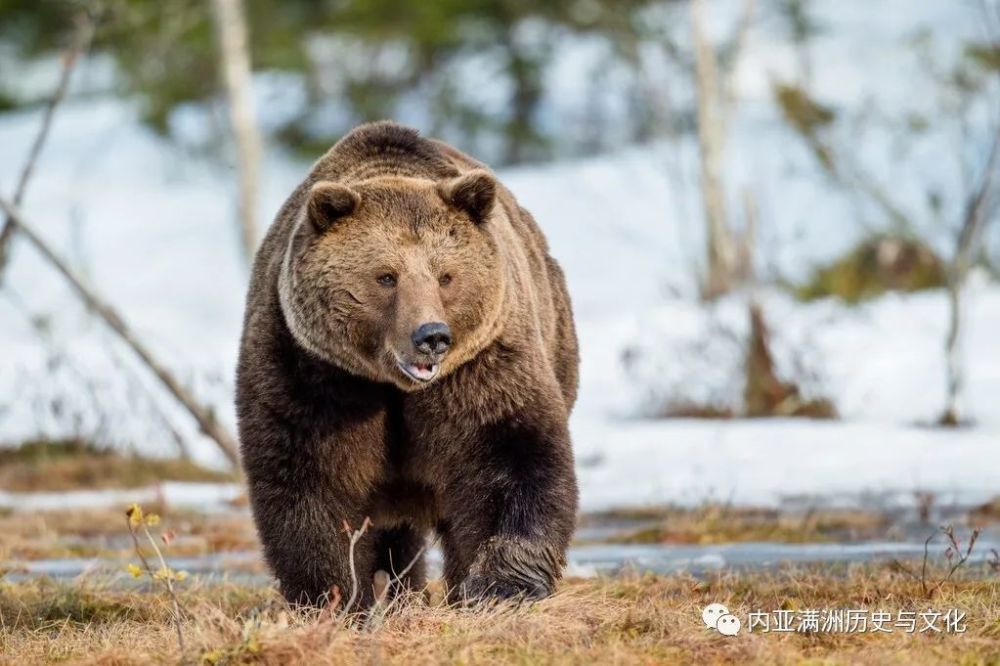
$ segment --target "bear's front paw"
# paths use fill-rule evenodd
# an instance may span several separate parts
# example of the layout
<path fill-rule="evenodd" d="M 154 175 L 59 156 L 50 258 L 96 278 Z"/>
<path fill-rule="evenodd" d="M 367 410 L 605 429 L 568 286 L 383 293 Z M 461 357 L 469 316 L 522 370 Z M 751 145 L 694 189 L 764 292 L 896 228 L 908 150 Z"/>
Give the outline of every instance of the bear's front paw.
<path fill-rule="evenodd" d="M 467 603 L 473 603 L 494 600 L 521 600 L 530 601 L 542 599 L 550 594 L 551 590 L 542 585 L 520 581 L 514 581 L 498 576 L 485 574 L 470 575 L 461 586 L 461 598 Z"/>
<path fill-rule="evenodd" d="M 551 594 L 561 573 L 562 561 L 561 553 L 546 545 L 534 544 L 522 539 L 494 537 L 481 547 L 466 579 L 459 590 L 460 595 L 465 601 L 487 599 L 508 599 L 539 600 Z"/>

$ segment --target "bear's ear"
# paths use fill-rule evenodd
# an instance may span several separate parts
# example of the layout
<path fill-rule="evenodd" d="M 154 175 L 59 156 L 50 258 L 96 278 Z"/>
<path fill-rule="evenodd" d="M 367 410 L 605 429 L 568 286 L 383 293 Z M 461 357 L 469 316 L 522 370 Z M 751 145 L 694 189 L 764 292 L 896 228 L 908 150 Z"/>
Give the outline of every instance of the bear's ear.
<path fill-rule="evenodd" d="M 469 214 L 475 223 L 482 223 L 488 218 L 494 206 L 497 186 L 494 176 L 486 170 L 478 169 L 453 179 L 438 184 L 438 192 L 445 202 Z"/>
<path fill-rule="evenodd" d="M 328 230 L 338 220 L 352 213 L 360 203 L 360 197 L 357 192 L 348 187 L 328 181 L 322 181 L 313 185 L 310 192 L 307 207 L 307 214 L 310 221 L 317 230 L 321 232 Z"/>

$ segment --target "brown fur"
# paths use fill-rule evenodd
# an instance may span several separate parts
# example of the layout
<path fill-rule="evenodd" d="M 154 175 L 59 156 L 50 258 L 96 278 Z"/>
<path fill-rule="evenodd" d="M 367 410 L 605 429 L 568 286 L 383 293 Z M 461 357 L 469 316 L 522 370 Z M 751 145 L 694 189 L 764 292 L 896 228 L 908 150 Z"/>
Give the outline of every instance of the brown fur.
<path fill-rule="evenodd" d="M 452 148 L 390 122 L 361 126 L 329 150 L 283 206 L 257 255 L 249 291 L 237 378 L 237 404 L 242 454 L 254 515 L 267 558 L 289 600 L 316 603 L 335 585 L 346 592 L 350 585 L 343 522 L 358 526 L 369 515 L 375 525 L 355 551 L 364 604 L 372 602 L 371 577 L 377 569 L 401 571 L 415 556 L 431 529 L 441 533 L 447 582 L 454 596 L 511 595 L 545 596 L 557 581 L 574 524 L 577 496 L 567 420 L 577 392 L 577 345 L 564 279 L 533 219 L 484 166 Z M 451 348 L 432 365 L 410 336 L 428 321 L 448 324 Z M 426 384 L 400 370 L 403 364 L 424 363 L 438 374 Z M 423 563 L 410 570 L 408 585 L 423 585 Z"/>

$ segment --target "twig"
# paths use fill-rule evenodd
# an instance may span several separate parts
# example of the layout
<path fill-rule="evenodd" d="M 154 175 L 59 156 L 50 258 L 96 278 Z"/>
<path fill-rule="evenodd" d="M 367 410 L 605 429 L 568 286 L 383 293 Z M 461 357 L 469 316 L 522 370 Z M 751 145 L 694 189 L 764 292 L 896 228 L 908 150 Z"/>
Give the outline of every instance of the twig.
<path fill-rule="evenodd" d="M 72 74 L 80 57 L 88 48 L 93 35 L 93 23 L 87 13 L 81 13 L 76 19 L 76 26 L 72 39 L 63 56 L 63 65 L 57 85 L 53 94 L 46 105 L 41 124 L 29 151 L 27 159 L 22 169 L 12 200 L 15 207 L 20 207 L 45 142 L 49 134 L 57 108 L 66 96 Z M 15 226 L 8 214 L 0 233 L 0 284 L 9 256 L 9 247 Z"/>
<path fill-rule="evenodd" d="M 355 562 L 355 547 L 359 540 L 367 531 L 371 524 L 370 518 L 366 517 L 359 529 L 353 531 L 348 523 L 344 520 L 344 530 L 349 536 L 349 550 L 348 555 L 352 586 L 351 594 L 341 613 L 342 618 L 346 616 L 354 605 L 357 599 L 359 591 L 358 578 Z"/>
<path fill-rule="evenodd" d="M 183 653 L 185 649 L 181 624 L 182 612 L 182 608 L 180 602 L 173 585 L 172 578 L 173 573 L 168 566 L 162 553 L 148 529 L 145 523 L 143 523 L 143 530 L 147 538 L 158 558 L 162 567 L 161 571 L 165 572 L 161 578 L 172 600 L 174 611 L 175 624 L 180 652 Z"/>
<path fill-rule="evenodd" d="M 90 390 L 88 391 L 94 412 L 104 419 L 103 404 L 91 385 L 92 381 L 57 344 L 47 326 L 40 323 L 39 316 L 34 313 L 13 290 L 7 289 L 4 293 L 12 307 L 19 311 L 37 335 L 47 350 L 50 358 L 65 366 L 75 379 Z M 145 385 L 136 370 L 128 365 L 116 350 L 109 350 L 112 361 L 116 368 L 127 375 L 130 391 L 134 388 L 144 394 L 149 403 L 149 408 L 173 441 L 182 459 L 188 459 L 192 457 L 184 438 L 174 425 L 154 394 L 153 388 Z"/>
<path fill-rule="evenodd" d="M 949 525 L 940 527 L 930 534 L 925 541 L 920 576 L 898 559 L 892 560 L 892 565 L 899 571 L 908 575 L 921 584 L 922 594 L 928 599 L 933 598 L 937 591 L 946 584 L 961 567 L 965 565 L 971 556 L 974 546 L 981 532 L 978 528 L 973 530 L 967 548 L 963 551 L 955 536 L 953 527 Z M 945 534 L 949 541 L 949 546 L 946 552 L 946 557 L 951 565 L 947 574 L 931 587 L 928 583 L 927 570 L 930 543 L 940 534 Z M 953 558 L 957 555 L 958 559 Z"/>
<path fill-rule="evenodd" d="M 995 548 L 990 548 L 990 556 L 987 560 L 987 564 L 990 569 L 993 573 L 1000 573 L 1000 552 Z"/>
<path fill-rule="evenodd" d="M 381 622 L 384 615 L 399 596 L 394 597 L 383 610 L 382 604 L 392 591 L 394 587 L 400 584 L 405 577 L 420 560 L 426 552 L 436 544 L 440 537 L 438 536 L 424 544 L 411 559 L 405 568 L 397 573 L 390 563 L 393 575 L 386 583 L 384 588 L 380 594 L 376 594 L 375 604 L 365 622 L 364 629 L 369 630 L 376 628 Z"/>
<path fill-rule="evenodd" d="M 949 537 L 950 545 L 947 556 L 950 563 L 955 554 L 959 557 L 951 566 L 947 574 L 930 592 L 931 597 L 945 584 L 949 581 L 957 570 L 966 564 L 970 557 L 975 544 L 980 534 L 980 529 L 974 529 L 970 537 L 968 546 L 963 554 L 962 550 L 955 537 L 953 528 L 949 525 L 941 531 Z"/>
<path fill-rule="evenodd" d="M 437 536 L 432 540 L 424 544 L 417 552 L 404 569 L 397 574 L 394 572 L 393 578 L 390 582 L 390 587 L 401 582 L 404 577 L 408 574 L 426 552 L 436 544 L 441 537 Z"/>
<path fill-rule="evenodd" d="M 927 565 L 929 557 L 929 545 L 937 536 L 940 532 L 942 528 L 938 528 L 928 536 L 925 542 L 920 576 L 918 575 L 908 566 L 898 559 L 893 559 L 892 564 L 897 570 L 910 576 L 915 581 L 921 584 L 922 591 L 925 597 L 929 597 L 927 582 Z"/>
<path fill-rule="evenodd" d="M 235 440 L 225 427 L 217 420 L 211 409 L 199 403 L 196 399 L 174 376 L 167 368 L 160 363 L 132 331 L 118 313 L 81 280 L 68 265 L 57 255 L 34 229 L 26 223 L 17 206 L 0 196 L 0 206 L 17 229 L 70 284 L 89 310 L 100 317 L 132 350 L 197 422 L 202 432 L 215 441 L 221 451 L 234 466 L 238 461 L 238 448 Z"/>
<path fill-rule="evenodd" d="M 129 366 L 121 355 L 116 350 L 111 352 L 111 359 L 117 369 L 126 375 L 129 386 L 145 394 L 149 403 L 149 407 L 155 417 L 160 423 L 176 446 L 179 456 L 186 461 L 192 459 L 192 455 L 184 438 L 172 421 L 157 399 L 152 389 L 144 384 L 135 368 Z"/>
<path fill-rule="evenodd" d="M 922 589 L 925 596 L 928 596 L 927 577 L 927 566 L 929 554 L 929 545 L 937 535 L 938 531 L 934 531 L 925 541 L 920 580 Z"/>

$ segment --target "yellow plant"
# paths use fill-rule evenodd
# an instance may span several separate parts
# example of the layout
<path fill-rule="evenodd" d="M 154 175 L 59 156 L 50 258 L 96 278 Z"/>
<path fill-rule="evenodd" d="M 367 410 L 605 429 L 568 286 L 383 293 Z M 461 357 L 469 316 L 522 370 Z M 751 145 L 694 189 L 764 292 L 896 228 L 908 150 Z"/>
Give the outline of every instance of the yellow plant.
<path fill-rule="evenodd" d="M 168 565 L 162 552 L 149 528 L 160 524 L 160 517 L 154 513 L 145 514 L 138 504 L 133 503 L 126 511 L 127 523 L 136 554 L 142 564 L 142 568 L 131 562 L 125 567 L 129 574 L 138 579 L 145 574 L 152 580 L 161 582 L 171 599 L 173 607 L 172 615 L 181 652 L 184 653 L 184 640 L 181 626 L 182 616 L 182 609 L 173 583 L 183 581 L 188 577 L 185 571 L 176 571 Z M 159 562 L 159 567 L 155 572 L 141 549 L 139 537 L 140 530 L 152 548 Z M 165 545 L 169 545 L 173 538 L 173 533 L 165 530 L 159 537 Z"/>

